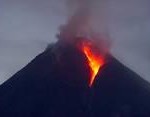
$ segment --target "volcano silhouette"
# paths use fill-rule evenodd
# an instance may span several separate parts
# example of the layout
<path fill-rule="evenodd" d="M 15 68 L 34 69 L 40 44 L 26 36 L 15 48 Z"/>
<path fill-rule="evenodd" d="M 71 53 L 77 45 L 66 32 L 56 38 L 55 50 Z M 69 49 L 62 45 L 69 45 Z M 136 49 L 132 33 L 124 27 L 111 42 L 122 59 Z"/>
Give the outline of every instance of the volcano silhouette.
<path fill-rule="evenodd" d="M 90 73 L 89 68 L 86 62 L 86 57 L 81 52 L 71 45 L 62 42 L 58 42 L 52 45 L 42 53 L 39 55 L 25 67 L 0 86 L 0 117 L 150 117 L 150 87 L 149 83 L 144 80 L 139 76 L 135 73 L 120 63 L 120 62 L 110 55 L 107 56 L 108 61 L 99 72 L 91 88 L 88 86 Z"/>

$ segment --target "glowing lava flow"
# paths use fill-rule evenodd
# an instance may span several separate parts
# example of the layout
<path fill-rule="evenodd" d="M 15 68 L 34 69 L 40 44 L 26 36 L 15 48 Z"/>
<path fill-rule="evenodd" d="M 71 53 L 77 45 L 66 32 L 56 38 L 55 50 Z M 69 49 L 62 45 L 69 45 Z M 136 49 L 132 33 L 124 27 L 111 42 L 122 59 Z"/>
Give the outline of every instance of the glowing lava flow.
<path fill-rule="evenodd" d="M 89 43 L 85 43 L 87 42 L 83 43 L 82 50 L 86 56 L 88 60 L 89 63 L 88 63 L 91 69 L 91 77 L 89 85 L 91 87 L 98 72 L 101 67 L 104 63 L 103 56 L 102 58 L 99 54 L 98 56 L 96 53 L 95 54 L 91 47 L 91 44 Z"/>

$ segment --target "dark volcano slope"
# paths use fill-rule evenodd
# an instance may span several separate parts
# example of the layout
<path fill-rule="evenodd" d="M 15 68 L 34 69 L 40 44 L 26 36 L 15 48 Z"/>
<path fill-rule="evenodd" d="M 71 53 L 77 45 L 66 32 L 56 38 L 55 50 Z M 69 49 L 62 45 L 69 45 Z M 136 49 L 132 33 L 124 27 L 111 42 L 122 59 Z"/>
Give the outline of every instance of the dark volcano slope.
<path fill-rule="evenodd" d="M 108 117 L 150 117 L 150 84 L 144 80 L 139 76 L 123 65 L 113 57 L 110 57 L 109 61 L 98 74 L 93 86 L 91 90 L 92 90 L 92 104 L 91 108 L 92 114 L 95 117 L 99 116 Z"/>
<path fill-rule="evenodd" d="M 150 85 L 140 77 L 117 61 L 116 59 L 110 56 L 106 65 L 100 70 L 94 83 L 91 88 L 88 87 L 89 79 L 88 81 L 90 71 L 88 66 L 86 62 L 86 57 L 82 53 L 72 46 L 66 45 L 67 44 L 57 43 L 38 56 L 30 63 L 24 68 L 3 84 L 0 87 L 0 116 L 3 117 L 62 117 L 129 117 L 150 117 Z"/>
<path fill-rule="evenodd" d="M 57 60 L 57 58 L 54 54 L 52 49 L 50 48 L 35 58 L 33 61 L 3 84 L 0 87 L 0 117 L 71 117 L 88 116 L 87 105 L 87 99 L 88 84 L 87 80 L 89 71 L 87 70 L 89 69 L 85 63 L 85 58 L 81 52 L 72 47 L 59 47 L 59 45 L 56 45 L 61 52 L 63 56 L 61 57 L 61 61 Z M 57 48 L 54 50 L 57 51 Z M 56 53 L 57 55 L 60 53 Z"/>

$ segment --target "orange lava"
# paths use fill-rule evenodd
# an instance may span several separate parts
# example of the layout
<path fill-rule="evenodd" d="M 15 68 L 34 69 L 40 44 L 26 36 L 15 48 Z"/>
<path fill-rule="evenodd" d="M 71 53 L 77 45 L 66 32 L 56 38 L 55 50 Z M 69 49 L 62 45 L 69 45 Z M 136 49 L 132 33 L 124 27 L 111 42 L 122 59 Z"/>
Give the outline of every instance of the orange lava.
<path fill-rule="evenodd" d="M 88 63 L 91 69 L 91 77 L 89 85 L 91 87 L 97 74 L 99 70 L 102 66 L 104 64 L 104 60 L 102 56 L 101 56 L 96 53 L 95 52 L 92 48 L 92 47 L 91 43 L 87 42 L 84 42 L 82 45 L 82 50 L 86 56 L 88 60 Z"/>

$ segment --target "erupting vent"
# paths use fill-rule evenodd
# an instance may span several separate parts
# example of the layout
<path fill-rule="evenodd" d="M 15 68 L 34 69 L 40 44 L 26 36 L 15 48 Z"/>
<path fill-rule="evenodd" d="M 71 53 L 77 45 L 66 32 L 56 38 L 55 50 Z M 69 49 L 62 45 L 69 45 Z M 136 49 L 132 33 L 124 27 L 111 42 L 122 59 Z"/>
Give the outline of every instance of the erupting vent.
<path fill-rule="evenodd" d="M 93 47 L 92 43 L 90 41 L 86 41 L 82 43 L 82 50 L 83 52 L 86 56 L 88 60 L 88 63 L 91 69 L 91 76 L 89 86 L 91 87 L 98 72 L 101 67 L 103 66 L 104 62 L 104 58 L 100 55 L 97 53 L 96 52 L 94 48 Z"/>

